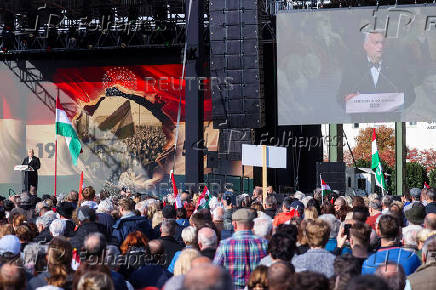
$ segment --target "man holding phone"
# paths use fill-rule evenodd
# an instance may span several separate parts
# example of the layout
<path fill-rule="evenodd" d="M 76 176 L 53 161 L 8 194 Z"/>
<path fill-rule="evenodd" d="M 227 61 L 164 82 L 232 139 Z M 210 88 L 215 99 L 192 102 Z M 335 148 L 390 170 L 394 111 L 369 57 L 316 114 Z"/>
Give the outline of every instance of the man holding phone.
<path fill-rule="evenodd" d="M 370 243 L 371 227 L 361 222 L 355 222 L 352 224 L 346 224 L 342 226 L 338 234 L 337 239 L 337 247 L 334 253 L 337 255 L 342 255 L 351 252 L 354 258 L 359 259 L 362 265 L 369 254 L 368 249 Z M 348 244 L 346 247 L 346 242 Z"/>

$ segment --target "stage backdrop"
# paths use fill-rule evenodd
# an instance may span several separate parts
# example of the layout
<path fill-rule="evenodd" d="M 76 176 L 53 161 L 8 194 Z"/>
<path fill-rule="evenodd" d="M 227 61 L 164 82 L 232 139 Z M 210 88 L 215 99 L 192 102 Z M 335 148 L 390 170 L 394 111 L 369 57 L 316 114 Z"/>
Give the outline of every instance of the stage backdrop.
<path fill-rule="evenodd" d="M 73 166 L 69 152 L 62 137 L 58 138 L 58 193 L 67 192 L 72 189 L 78 189 L 80 172 L 84 171 L 85 185 L 92 185 L 98 189 L 125 186 L 142 193 L 165 179 L 174 163 L 176 175 L 185 175 L 185 164 L 182 152 L 185 135 L 184 95 L 185 83 L 180 81 L 182 66 L 178 64 L 163 65 L 98 66 L 59 68 L 53 69 L 49 80 L 40 83 L 46 95 L 54 98 L 59 97 L 77 130 L 83 149 L 79 157 L 78 166 Z M 41 88 L 36 91 L 19 80 L 7 66 L 0 63 L 0 144 L 2 149 L 0 153 L 0 194 L 19 193 L 22 188 L 22 177 L 20 173 L 12 171 L 15 164 L 21 164 L 28 148 L 33 148 L 36 154 L 41 160 L 41 168 L 39 172 L 39 194 L 53 193 L 54 184 L 55 130 L 54 124 L 55 115 L 41 99 Z M 211 103 L 207 91 L 204 104 L 205 114 L 205 137 L 209 150 L 217 150 L 218 138 L 218 130 L 214 130 L 210 121 Z M 177 151 L 174 147 L 179 96 L 182 96 L 182 111 Z M 193 82 L 189 85 L 197 85 Z"/>
<path fill-rule="evenodd" d="M 434 98 L 436 87 L 436 6 L 416 7 L 408 7 L 400 6 L 395 8 L 366 8 L 322 9 L 315 11 L 302 10 L 289 13 L 284 12 L 277 15 L 278 61 L 277 67 L 278 83 L 278 121 L 280 125 L 363 122 L 418 121 L 435 121 L 436 105 Z"/>

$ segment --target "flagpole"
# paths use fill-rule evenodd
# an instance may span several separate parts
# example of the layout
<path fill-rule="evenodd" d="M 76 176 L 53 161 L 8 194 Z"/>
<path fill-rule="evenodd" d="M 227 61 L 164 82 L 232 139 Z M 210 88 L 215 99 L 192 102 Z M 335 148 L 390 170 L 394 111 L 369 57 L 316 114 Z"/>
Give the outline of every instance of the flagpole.
<path fill-rule="evenodd" d="M 56 134 L 55 147 L 55 173 L 54 190 L 54 195 L 56 198 L 57 190 L 57 136 Z"/>

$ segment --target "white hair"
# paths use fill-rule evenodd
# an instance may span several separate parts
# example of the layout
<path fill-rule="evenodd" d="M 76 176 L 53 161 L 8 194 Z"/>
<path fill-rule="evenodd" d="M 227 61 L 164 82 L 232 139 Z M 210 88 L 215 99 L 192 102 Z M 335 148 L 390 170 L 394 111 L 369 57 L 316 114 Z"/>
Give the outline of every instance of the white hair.
<path fill-rule="evenodd" d="M 218 242 L 217 237 L 215 231 L 210 228 L 206 227 L 204 227 L 198 231 L 198 243 L 202 245 L 203 248 L 208 248 L 208 247 L 212 248 L 216 248 Z"/>
<path fill-rule="evenodd" d="M 218 207 L 213 210 L 213 220 L 216 221 L 223 221 L 224 219 L 224 210 L 219 210 L 220 207 Z"/>
<path fill-rule="evenodd" d="M 64 234 L 66 227 L 66 221 L 62 219 L 56 219 L 52 221 L 49 227 L 49 230 L 52 236 L 55 237 L 64 235 Z"/>
<path fill-rule="evenodd" d="M 414 226 L 412 227 L 406 227 L 402 229 L 402 237 L 404 246 L 408 246 L 415 247 L 417 246 L 417 241 L 416 236 L 417 238 L 417 233 L 423 228 L 421 227 Z"/>
<path fill-rule="evenodd" d="M 324 221 L 329 225 L 330 231 L 330 238 L 336 238 L 337 235 L 339 231 L 341 223 L 333 214 L 323 214 L 318 218 Z"/>
<path fill-rule="evenodd" d="M 142 201 L 136 204 L 135 205 L 135 210 L 137 210 L 142 214 L 145 209 L 146 211 L 147 207 L 147 203 L 144 201 Z"/>
<path fill-rule="evenodd" d="M 307 207 L 307 205 L 310 200 L 314 198 L 310 196 L 305 196 L 301 201 L 304 205 L 306 209 Z"/>
<path fill-rule="evenodd" d="M 56 215 L 54 212 L 50 211 L 39 217 L 38 217 L 36 221 L 36 225 L 42 225 L 44 229 L 50 226 L 51 223 L 56 219 Z"/>
<path fill-rule="evenodd" d="M 113 204 L 111 200 L 107 198 L 107 199 L 104 200 L 100 202 L 97 208 L 96 212 L 101 213 L 106 213 L 110 214 L 113 210 L 114 209 Z"/>
<path fill-rule="evenodd" d="M 183 240 L 185 243 L 186 245 L 187 243 L 191 244 L 196 242 L 197 234 L 197 230 L 196 228 L 192 226 L 188 226 L 182 230 L 181 236 Z"/>
<path fill-rule="evenodd" d="M 299 201 L 303 201 L 302 200 L 305 196 L 305 194 L 300 191 L 296 191 L 294 195 L 294 198 L 298 199 Z"/>
<path fill-rule="evenodd" d="M 256 236 L 262 237 L 264 238 L 271 234 L 272 230 L 272 220 L 270 219 L 261 218 L 258 218 L 254 219 L 254 224 L 253 231 Z"/>

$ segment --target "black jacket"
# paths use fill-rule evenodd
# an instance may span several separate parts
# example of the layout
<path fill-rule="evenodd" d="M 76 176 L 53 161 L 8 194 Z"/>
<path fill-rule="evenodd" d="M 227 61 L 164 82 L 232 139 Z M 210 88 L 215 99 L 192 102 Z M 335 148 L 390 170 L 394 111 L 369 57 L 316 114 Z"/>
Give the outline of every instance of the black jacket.
<path fill-rule="evenodd" d="M 70 241 L 73 248 L 73 249 L 76 248 L 78 250 L 82 249 L 84 242 L 85 237 L 94 232 L 99 232 L 106 236 L 107 239 L 108 237 L 105 228 L 101 225 L 97 223 L 93 222 L 87 222 L 78 227 L 78 228 L 74 235 L 72 236 Z"/>
<path fill-rule="evenodd" d="M 184 248 L 172 237 L 166 236 L 159 238 L 162 240 L 164 249 L 165 259 L 165 264 L 163 265 L 164 269 L 167 269 L 171 262 L 174 257 L 174 256 L 177 251 L 180 251 Z"/>
<path fill-rule="evenodd" d="M 28 165 L 34 169 L 34 171 L 25 171 L 24 180 L 25 190 L 29 191 L 31 185 L 37 187 L 38 181 L 38 175 L 37 171 L 40 167 L 41 166 L 39 158 L 35 156 L 33 156 L 31 161 L 29 164 L 29 157 L 24 158 L 22 165 Z"/>
<path fill-rule="evenodd" d="M 431 202 L 427 204 L 426 208 L 426 212 L 427 214 L 432 213 L 436 213 L 436 202 Z"/>
<path fill-rule="evenodd" d="M 66 226 L 64 234 L 65 237 L 70 237 L 74 236 L 75 233 L 74 230 L 76 226 L 74 222 L 71 220 L 67 220 L 69 219 L 65 220 L 66 222 Z"/>
<path fill-rule="evenodd" d="M 107 233 L 110 235 L 112 235 L 113 225 L 114 225 L 114 221 L 113 217 L 109 214 L 105 213 L 97 213 L 96 216 L 97 217 L 96 222 L 102 225 L 106 228 Z"/>
<path fill-rule="evenodd" d="M 213 261 L 215 256 L 216 248 L 206 248 L 200 251 L 200 252 L 202 256 L 206 256 L 207 257 Z"/>
<path fill-rule="evenodd" d="M 43 244 L 48 243 L 53 239 L 53 238 L 50 232 L 48 227 L 47 227 L 41 231 L 33 240 L 34 242 L 38 242 Z"/>

